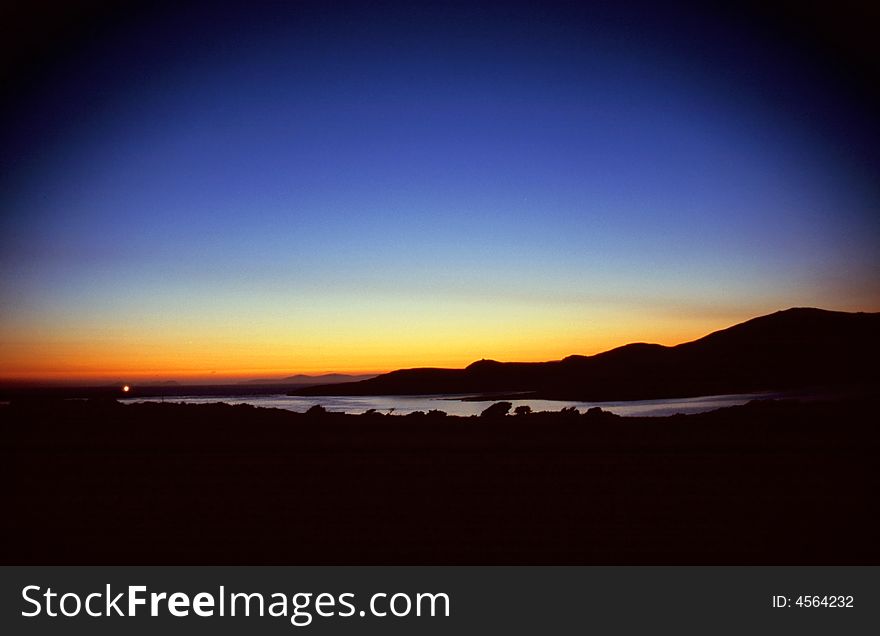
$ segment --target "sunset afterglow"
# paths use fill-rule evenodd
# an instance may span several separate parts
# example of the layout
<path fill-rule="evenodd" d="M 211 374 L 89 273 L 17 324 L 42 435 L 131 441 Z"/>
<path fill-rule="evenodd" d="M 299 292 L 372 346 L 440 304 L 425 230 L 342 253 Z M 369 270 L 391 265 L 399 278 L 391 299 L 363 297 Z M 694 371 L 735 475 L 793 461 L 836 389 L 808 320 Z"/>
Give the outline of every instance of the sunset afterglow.
<path fill-rule="evenodd" d="M 870 145 L 875 126 L 859 104 L 805 53 L 722 21 L 658 20 L 568 8 L 552 11 L 530 4 L 478 9 L 396 7 L 386 15 L 367 6 L 325 13 L 321 4 L 293 3 L 279 16 L 268 12 L 143 17 L 115 25 L 94 41 L 78 40 L 30 76 L 4 129 L 0 233 L 0 381 L 214 381 L 335 372 L 374 373 L 414 366 L 461 367 L 481 358 L 530 362 L 598 352 L 633 341 L 678 344 L 764 313 L 799 305 L 853 311 L 880 311 L 877 190 Z"/>

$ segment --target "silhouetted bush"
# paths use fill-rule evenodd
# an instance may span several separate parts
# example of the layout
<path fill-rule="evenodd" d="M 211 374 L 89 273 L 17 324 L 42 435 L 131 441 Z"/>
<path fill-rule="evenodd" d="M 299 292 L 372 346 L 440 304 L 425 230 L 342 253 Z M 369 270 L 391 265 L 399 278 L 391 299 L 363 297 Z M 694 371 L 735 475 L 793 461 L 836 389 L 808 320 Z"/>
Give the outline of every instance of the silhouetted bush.
<path fill-rule="evenodd" d="M 585 412 L 582 416 L 585 419 L 589 421 L 604 421 L 616 419 L 621 417 L 611 412 L 603 410 L 599 407 L 592 407 Z"/>
<path fill-rule="evenodd" d="M 560 414 L 566 416 L 576 416 L 580 414 L 579 410 L 576 407 L 572 406 L 570 407 L 565 407 L 560 410 Z"/>
<path fill-rule="evenodd" d="M 306 411 L 306 415 L 323 415 L 327 413 L 327 410 L 323 406 L 319 405 L 315 405 L 311 407 Z"/>
<path fill-rule="evenodd" d="M 520 416 L 528 415 L 533 411 L 529 405 L 519 405 L 514 410 L 514 414 Z"/>
<path fill-rule="evenodd" d="M 504 401 L 505 402 L 498 402 L 493 404 L 481 412 L 481 417 L 500 417 L 505 416 L 512 407 L 512 403 Z"/>
<path fill-rule="evenodd" d="M 445 417 L 448 415 L 445 411 L 434 409 L 428 411 L 427 416 L 432 417 Z"/>

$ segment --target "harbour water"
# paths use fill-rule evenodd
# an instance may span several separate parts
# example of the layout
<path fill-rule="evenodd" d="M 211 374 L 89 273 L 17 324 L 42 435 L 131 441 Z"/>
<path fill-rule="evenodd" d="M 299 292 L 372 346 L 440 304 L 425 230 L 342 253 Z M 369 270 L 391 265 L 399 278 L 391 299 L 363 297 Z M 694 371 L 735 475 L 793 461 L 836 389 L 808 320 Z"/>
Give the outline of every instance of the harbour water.
<path fill-rule="evenodd" d="M 259 407 L 284 409 L 303 413 L 313 406 L 320 405 L 329 411 L 360 414 L 370 409 L 380 412 L 404 415 L 417 411 L 441 410 L 450 415 L 463 416 L 479 415 L 493 401 L 465 401 L 463 395 L 381 396 L 330 396 L 310 397 L 273 394 L 269 395 L 243 395 L 183 396 L 165 397 L 164 401 L 197 404 L 221 402 L 231 404 L 248 404 Z M 508 400 L 513 406 L 528 405 L 534 411 L 558 411 L 563 408 L 574 407 L 583 412 L 595 406 L 622 416 L 663 416 L 677 414 L 692 414 L 746 403 L 750 400 L 771 397 L 767 394 L 738 394 L 687 398 L 631 401 L 597 402 L 564 401 L 533 399 Z M 131 398 L 119 400 L 123 402 L 160 401 L 160 398 Z"/>

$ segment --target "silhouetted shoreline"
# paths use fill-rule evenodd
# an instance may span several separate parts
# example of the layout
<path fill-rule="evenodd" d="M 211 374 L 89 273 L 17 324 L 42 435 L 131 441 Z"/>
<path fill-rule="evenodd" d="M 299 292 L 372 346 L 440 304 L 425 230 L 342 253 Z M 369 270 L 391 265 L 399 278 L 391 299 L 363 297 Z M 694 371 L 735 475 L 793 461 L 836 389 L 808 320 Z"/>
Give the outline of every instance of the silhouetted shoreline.
<path fill-rule="evenodd" d="M 880 441 L 873 398 L 820 401 L 765 401 L 689 416 L 622 418 L 600 410 L 462 418 L 435 413 L 405 416 L 299 413 L 241 405 L 121 404 L 111 400 L 31 400 L 0 407 L 3 461 L 13 487 L 4 494 L 5 564 L 880 564 L 877 460 Z"/>

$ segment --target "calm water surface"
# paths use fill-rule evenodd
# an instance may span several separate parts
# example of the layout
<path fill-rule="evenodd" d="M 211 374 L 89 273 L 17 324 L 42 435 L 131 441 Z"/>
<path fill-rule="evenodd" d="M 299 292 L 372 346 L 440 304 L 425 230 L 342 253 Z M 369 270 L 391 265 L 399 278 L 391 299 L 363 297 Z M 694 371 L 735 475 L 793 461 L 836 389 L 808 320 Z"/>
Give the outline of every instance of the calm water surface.
<path fill-rule="evenodd" d="M 250 404 L 258 407 L 277 408 L 300 412 L 304 412 L 314 405 L 321 405 L 330 411 L 359 414 L 371 409 L 386 413 L 390 412 L 403 415 L 416 411 L 442 410 L 451 415 L 464 416 L 479 415 L 493 401 L 462 401 L 462 395 L 389 396 L 331 396 L 309 397 L 277 394 L 273 395 L 223 396 L 182 396 L 166 397 L 163 401 L 200 404 L 221 402 L 231 404 Z M 751 400 L 770 396 L 766 394 L 739 394 L 676 399 L 604 402 L 586 402 L 531 399 L 509 400 L 514 406 L 527 405 L 534 411 L 556 411 L 573 406 L 583 412 L 592 407 L 597 406 L 622 416 L 664 416 L 678 413 L 692 414 L 745 403 Z M 160 398 L 132 398 L 119 400 L 125 402 L 160 401 Z"/>

